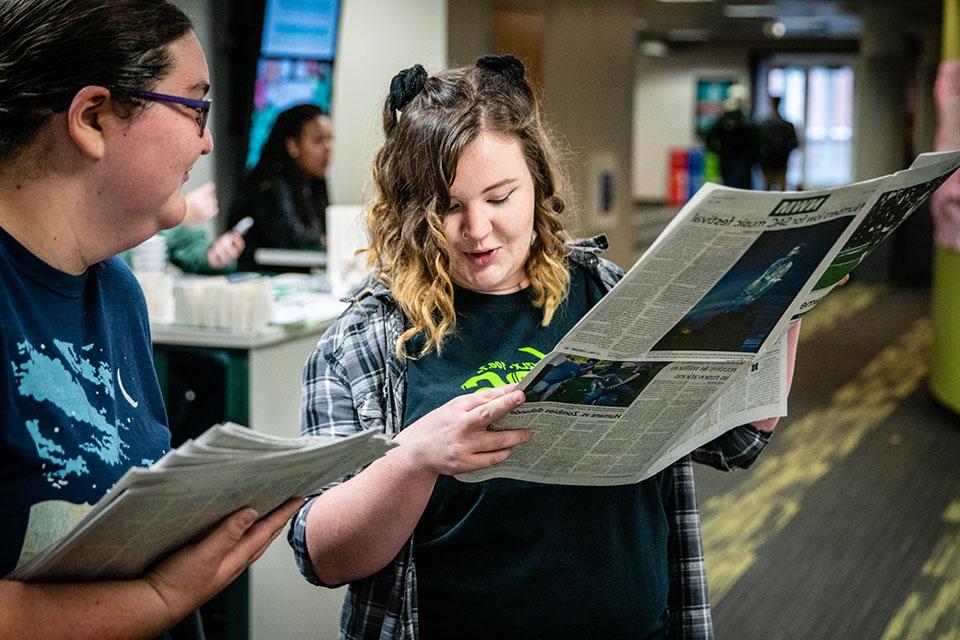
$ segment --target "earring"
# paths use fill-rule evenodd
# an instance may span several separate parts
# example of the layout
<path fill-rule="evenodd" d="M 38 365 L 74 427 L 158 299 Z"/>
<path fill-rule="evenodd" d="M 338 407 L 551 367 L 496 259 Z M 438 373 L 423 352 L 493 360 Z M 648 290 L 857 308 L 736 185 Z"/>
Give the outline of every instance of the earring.
<path fill-rule="evenodd" d="M 468 234 L 465 230 L 461 232 L 461 237 L 463 240 L 467 240 L 469 239 L 469 235 Z"/>

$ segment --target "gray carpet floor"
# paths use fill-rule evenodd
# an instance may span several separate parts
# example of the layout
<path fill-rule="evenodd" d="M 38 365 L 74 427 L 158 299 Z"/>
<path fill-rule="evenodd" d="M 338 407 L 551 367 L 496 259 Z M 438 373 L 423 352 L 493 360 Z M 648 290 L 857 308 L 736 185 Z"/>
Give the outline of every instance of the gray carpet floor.
<path fill-rule="evenodd" d="M 960 639 L 960 418 L 936 404 L 927 391 L 926 370 L 931 331 L 928 319 L 929 290 L 853 283 L 834 293 L 805 319 L 788 417 L 783 419 L 766 451 L 751 469 L 728 474 L 700 467 L 696 470 L 717 638 L 742 640 L 801 639 Z"/>

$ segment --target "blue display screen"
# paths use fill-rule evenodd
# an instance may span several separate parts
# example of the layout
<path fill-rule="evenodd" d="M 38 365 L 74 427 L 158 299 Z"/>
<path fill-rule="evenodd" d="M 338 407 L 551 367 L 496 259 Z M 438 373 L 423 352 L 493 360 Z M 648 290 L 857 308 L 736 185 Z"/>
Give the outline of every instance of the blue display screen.
<path fill-rule="evenodd" d="M 265 11 L 261 44 L 261 55 L 265 57 L 331 60 L 335 57 L 338 24 L 339 0 L 267 0 Z"/>
<path fill-rule="evenodd" d="M 249 169 L 255 166 L 277 115 L 288 107 L 311 102 L 330 114 L 332 87 L 333 60 L 335 56 L 339 18 L 340 0 L 266 0 L 260 54 L 258 58 L 251 119 L 245 165 Z"/>

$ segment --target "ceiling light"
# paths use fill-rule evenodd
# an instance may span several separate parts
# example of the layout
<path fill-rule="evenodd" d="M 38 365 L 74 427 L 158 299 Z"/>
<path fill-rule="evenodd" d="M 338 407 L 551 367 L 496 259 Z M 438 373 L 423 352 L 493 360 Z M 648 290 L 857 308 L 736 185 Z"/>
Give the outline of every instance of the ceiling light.
<path fill-rule="evenodd" d="M 660 40 L 644 40 L 639 42 L 638 50 L 641 55 L 649 57 L 666 57 L 668 51 L 666 43 Z"/>
<path fill-rule="evenodd" d="M 776 18 L 778 14 L 778 10 L 776 6 L 771 4 L 756 4 L 752 5 L 725 5 L 723 9 L 723 16 L 730 18 Z"/>
<path fill-rule="evenodd" d="M 766 36 L 773 38 L 783 38 L 786 33 L 786 28 L 783 22 L 777 21 L 770 21 L 763 25 L 763 31 Z"/>

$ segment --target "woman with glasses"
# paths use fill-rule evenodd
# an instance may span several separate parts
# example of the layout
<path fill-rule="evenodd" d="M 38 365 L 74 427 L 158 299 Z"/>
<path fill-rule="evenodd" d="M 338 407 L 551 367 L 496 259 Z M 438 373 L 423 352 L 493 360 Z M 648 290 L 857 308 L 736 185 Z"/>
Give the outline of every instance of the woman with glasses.
<path fill-rule="evenodd" d="M 152 362 L 149 328 L 143 296 L 130 272 L 114 255 L 181 221 L 186 210 L 181 188 L 198 157 L 212 150 L 211 136 L 205 129 L 209 80 L 205 56 L 185 14 L 164 0 L 23 0 L 0 3 L 0 238 L 0 500 L 0 576 L 5 575 L 66 533 L 132 465 L 149 465 L 170 448 L 166 417 Z M 0 580 L 0 638 L 80 638 L 156 637 L 232 581 L 263 551 L 296 508 L 291 503 L 258 521 L 250 508 L 239 511 L 198 542 L 174 553 L 139 579 L 55 584 Z"/>
<path fill-rule="evenodd" d="M 254 254 L 258 248 L 300 249 L 319 250 L 326 248 L 326 231 L 325 212 L 329 201 L 325 174 L 331 158 L 333 138 L 331 120 L 320 107 L 312 104 L 300 104 L 287 109 L 277 116 L 257 163 L 243 181 L 229 219 L 230 226 L 248 216 L 254 221 L 246 237 L 246 247 L 238 260 L 240 270 L 249 271 L 274 270 L 255 263 Z"/>

